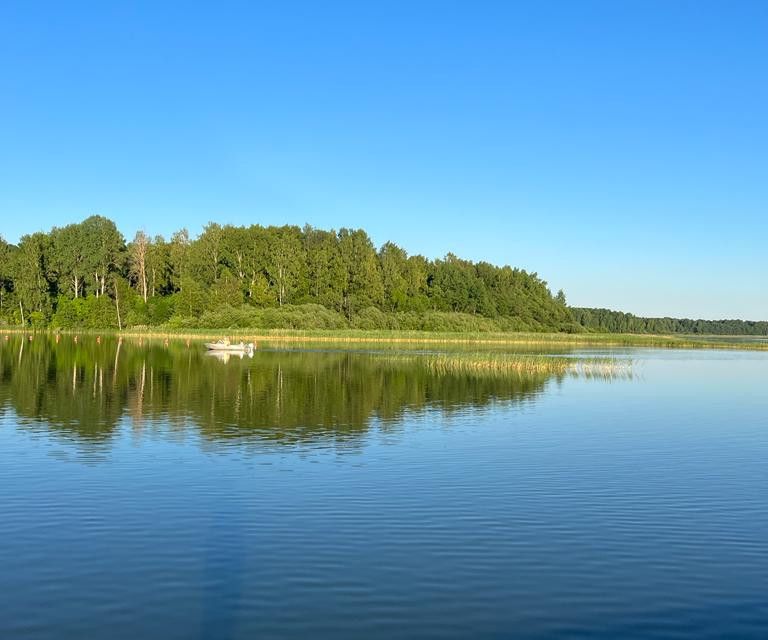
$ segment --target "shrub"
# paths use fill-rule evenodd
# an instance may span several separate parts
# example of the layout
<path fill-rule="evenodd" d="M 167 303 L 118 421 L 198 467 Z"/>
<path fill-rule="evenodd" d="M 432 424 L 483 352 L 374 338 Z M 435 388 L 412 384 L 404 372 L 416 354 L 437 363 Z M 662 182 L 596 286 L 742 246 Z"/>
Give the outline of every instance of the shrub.
<path fill-rule="evenodd" d="M 261 322 L 260 327 L 267 329 L 344 329 L 349 327 L 348 323 L 341 314 L 330 310 L 321 305 L 313 304 L 288 305 L 278 308 L 270 308 L 261 310 Z"/>
<path fill-rule="evenodd" d="M 56 311 L 51 321 L 51 325 L 56 328 L 63 328 L 65 329 L 83 327 L 85 320 L 85 302 L 84 298 L 70 299 L 64 296 L 60 296 L 57 301 L 56 307 Z"/>
<path fill-rule="evenodd" d="M 400 329 L 399 314 L 386 314 L 380 310 L 374 307 L 367 307 L 354 317 L 351 322 L 352 327 L 358 329 L 370 330 L 383 329 Z"/>
<path fill-rule="evenodd" d="M 39 311 L 35 311 L 29 314 L 29 321 L 32 328 L 37 329 L 41 329 L 45 327 L 47 323 L 45 315 Z"/>
<path fill-rule="evenodd" d="M 170 296 L 158 296 L 149 299 L 147 313 L 150 325 L 160 325 L 166 323 L 172 317 L 174 310 L 175 297 L 172 295 Z"/>

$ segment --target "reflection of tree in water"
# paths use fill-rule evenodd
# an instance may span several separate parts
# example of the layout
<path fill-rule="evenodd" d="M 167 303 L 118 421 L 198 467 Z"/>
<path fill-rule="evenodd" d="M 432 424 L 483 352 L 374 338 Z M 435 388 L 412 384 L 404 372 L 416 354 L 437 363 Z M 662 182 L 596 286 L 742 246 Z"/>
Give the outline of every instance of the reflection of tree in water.
<path fill-rule="evenodd" d="M 520 403 L 541 392 L 550 376 L 493 377 L 465 373 L 436 375 L 412 360 L 398 362 L 397 358 L 354 352 L 261 351 L 251 359 L 231 358 L 227 363 L 206 355 L 200 345 L 145 343 L 110 340 L 81 339 L 77 344 L 70 335 L 59 338 L 37 336 L 31 343 L 18 338 L 0 344 L 0 407 L 11 408 L 21 419 L 43 423 L 54 429 L 94 442 L 110 439 L 123 416 L 130 416 L 133 429 L 141 430 L 147 421 L 165 423 L 180 430 L 193 423 L 204 438 L 219 440 L 248 437 L 287 443 L 322 440 L 337 441 L 353 439 L 364 433 L 375 419 L 386 425 L 401 422 L 405 413 L 437 408 L 447 414 L 469 408 L 483 408 L 494 402 Z"/>

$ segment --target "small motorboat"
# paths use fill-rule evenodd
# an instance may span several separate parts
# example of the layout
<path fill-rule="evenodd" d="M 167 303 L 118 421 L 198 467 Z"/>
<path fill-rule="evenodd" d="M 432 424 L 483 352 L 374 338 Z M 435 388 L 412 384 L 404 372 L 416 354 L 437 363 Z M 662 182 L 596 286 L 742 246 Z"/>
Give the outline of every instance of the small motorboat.
<path fill-rule="evenodd" d="M 231 353 L 252 354 L 255 348 L 254 343 L 245 343 L 241 341 L 240 343 L 232 343 L 228 340 L 220 340 L 213 343 L 205 343 L 206 348 L 210 351 L 226 353 Z"/>

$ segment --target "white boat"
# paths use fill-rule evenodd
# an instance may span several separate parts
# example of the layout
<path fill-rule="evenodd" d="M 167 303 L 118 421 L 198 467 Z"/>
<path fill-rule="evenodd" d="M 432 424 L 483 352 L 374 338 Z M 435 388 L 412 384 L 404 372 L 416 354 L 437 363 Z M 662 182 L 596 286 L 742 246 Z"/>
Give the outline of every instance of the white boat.
<path fill-rule="evenodd" d="M 210 351 L 229 353 L 240 353 L 251 354 L 254 350 L 256 346 L 252 343 L 246 343 L 242 342 L 238 343 L 231 343 L 227 340 L 220 340 L 213 343 L 205 343 L 206 348 Z"/>

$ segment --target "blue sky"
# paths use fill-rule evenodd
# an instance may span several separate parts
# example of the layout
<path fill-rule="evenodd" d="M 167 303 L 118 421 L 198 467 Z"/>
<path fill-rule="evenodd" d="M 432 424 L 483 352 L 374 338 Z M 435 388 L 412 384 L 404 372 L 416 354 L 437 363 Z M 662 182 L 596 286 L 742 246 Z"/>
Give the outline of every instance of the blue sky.
<path fill-rule="evenodd" d="M 322 228 L 364 227 L 378 245 L 390 238 L 411 252 L 436 257 L 448 253 L 536 270 L 555 289 L 564 288 L 571 304 L 612 307 L 640 314 L 768 319 L 768 2 L 691 1 L 521 2 L 217 2 L 204 3 L 6 2 L 0 4 L 0 233 L 8 239 L 98 213 L 114 219 L 129 238 L 139 228 L 166 235 L 184 225 L 195 235 L 208 220 L 237 224 L 311 224 Z"/>

